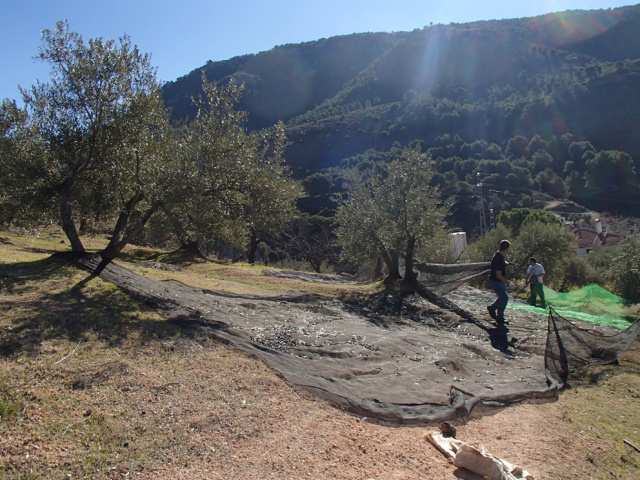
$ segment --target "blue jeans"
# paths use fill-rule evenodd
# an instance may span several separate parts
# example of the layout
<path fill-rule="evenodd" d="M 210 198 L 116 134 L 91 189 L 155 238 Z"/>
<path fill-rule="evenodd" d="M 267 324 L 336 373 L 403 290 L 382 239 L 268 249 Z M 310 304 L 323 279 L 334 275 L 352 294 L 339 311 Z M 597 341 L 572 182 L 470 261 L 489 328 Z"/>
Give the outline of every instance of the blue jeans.
<path fill-rule="evenodd" d="M 489 307 L 490 310 L 495 311 L 498 318 L 504 318 L 504 311 L 508 303 L 509 298 L 507 291 L 507 284 L 501 281 L 489 279 L 488 282 L 490 287 L 493 289 L 497 296 L 496 300 Z"/>

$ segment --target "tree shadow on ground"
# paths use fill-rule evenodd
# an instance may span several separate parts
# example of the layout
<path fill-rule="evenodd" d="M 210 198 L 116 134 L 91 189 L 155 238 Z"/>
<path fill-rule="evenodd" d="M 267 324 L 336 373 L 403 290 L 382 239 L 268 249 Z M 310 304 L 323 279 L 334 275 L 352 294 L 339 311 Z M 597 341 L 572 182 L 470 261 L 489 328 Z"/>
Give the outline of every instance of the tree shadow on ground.
<path fill-rule="evenodd" d="M 135 332 L 135 342 L 144 343 L 152 340 L 189 336 L 193 335 L 176 324 L 157 317 L 155 309 L 141 302 L 123 290 L 111 284 L 100 286 L 94 284 L 97 280 L 94 273 L 89 272 L 86 278 L 69 288 L 67 279 L 78 267 L 72 263 L 70 256 L 57 254 L 43 260 L 0 265 L 0 311 L 12 312 L 11 323 L 3 322 L 0 332 L 0 357 L 10 357 L 25 353 L 36 354 L 41 350 L 43 342 L 53 339 L 64 339 L 75 343 L 89 337 L 95 337 L 113 347 L 129 342 Z M 15 299 L 3 298 L 3 293 L 10 295 Z M 35 284 L 41 285 L 43 290 L 37 291 Z"/>

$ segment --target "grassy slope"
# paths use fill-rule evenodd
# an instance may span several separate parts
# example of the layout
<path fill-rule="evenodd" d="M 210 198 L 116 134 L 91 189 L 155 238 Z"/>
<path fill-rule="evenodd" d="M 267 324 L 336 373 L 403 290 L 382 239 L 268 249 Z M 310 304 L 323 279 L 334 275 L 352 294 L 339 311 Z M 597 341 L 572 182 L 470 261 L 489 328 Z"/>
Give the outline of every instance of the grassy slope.
<path fill-rule="evenodd" d="M 140 477 L 170 478 L 172 466 L 188 469 L 198 459 L 205 459 L 213 479 L 216 470 L 234 464 L 232 442 L 261 435 L 255 426 L 257 419 L 278 412 L 278 406 L 301 401 L 298 393 L 281 383 L 267 367 L 241 352 L 229 348 L 194 332 L 187 332 L 165 321 L 163 317 L 99 278 L 77 287 L 88 274 L 48 258 L 53 252 L 67 249 L 56 231 L 35 238 L 0 233 L 0 478 L 124 478 L 134 471 Z M 559 400 L 565 412 L 565 426 L 593 436 L 593 449 L 575 455 L 588 458 L 603 474 L 610 472 L 618 478 L 636 478 L 640 455 L 622 442 L 626 439 L 640 447 L 640 357 L 637 351 L 628 353 L 619 366 L 600 367 L 585 372 Z M 177 272 L 137 267 L 140 260 L 168 261 L 168 254 L 132 248 L 126 251 L 123 264 L 157 278 L 169 278 L 205 288 L 242 293 L 273 294 L 291 290 L 310 290 L 330 296 L 340 291 L 336 287 L 265 277 L 259 267 L 221 265 L 213 262 L 185 264 Z M 218 433 L 215 445 L 210 440 L 212 431 Z M 98 248 L 102 241 L 97 240 L 88 246 Z M 198 466 L 197 474 L 207 473 Z"/>

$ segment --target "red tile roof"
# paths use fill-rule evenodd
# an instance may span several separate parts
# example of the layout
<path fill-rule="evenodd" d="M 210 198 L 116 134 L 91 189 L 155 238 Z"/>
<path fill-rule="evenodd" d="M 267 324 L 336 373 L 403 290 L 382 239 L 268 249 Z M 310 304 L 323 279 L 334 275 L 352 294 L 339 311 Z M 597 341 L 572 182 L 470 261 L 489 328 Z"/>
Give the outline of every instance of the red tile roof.
<path fill-rule="evenodd" d="M 594 230 L 590 229 L 578 228 L 573 230 L 574 235 L 576 235 L 579 248 L 587 248 L 595 245 L 599 246 L 614 245 L 620 242 L 620 237 L 616 235 L 605 232 L 599 234 Z"/>

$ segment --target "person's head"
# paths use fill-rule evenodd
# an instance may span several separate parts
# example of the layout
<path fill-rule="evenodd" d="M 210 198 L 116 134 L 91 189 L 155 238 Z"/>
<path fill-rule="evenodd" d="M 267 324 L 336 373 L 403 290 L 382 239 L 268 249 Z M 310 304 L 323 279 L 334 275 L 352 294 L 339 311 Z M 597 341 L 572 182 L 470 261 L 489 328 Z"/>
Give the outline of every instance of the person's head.
<path fill-rule="evenodd" d="M 534 257 L 530 257 L 529 259 L 529 263 L 530 265 L 534 265 L 538 262 L 537 261 Z"/>
<path fill-rule="evenodd" d="M 511 244 L 510 243 L 508 240 L 502 240 L 499 245 L 499 251 L 504 252 L 508 250 Z"/>

